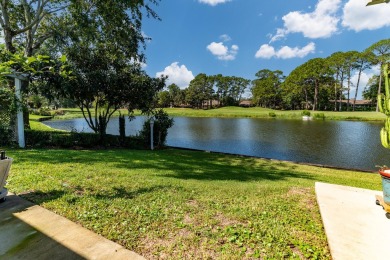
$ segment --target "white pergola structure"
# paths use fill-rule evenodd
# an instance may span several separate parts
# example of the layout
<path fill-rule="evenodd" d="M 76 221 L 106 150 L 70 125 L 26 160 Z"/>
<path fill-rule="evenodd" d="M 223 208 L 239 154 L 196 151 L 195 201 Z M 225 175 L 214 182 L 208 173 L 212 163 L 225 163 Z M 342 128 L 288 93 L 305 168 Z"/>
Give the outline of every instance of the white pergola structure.
<path fill-rule="evenodd" d="M 25 141 L 24 124 L 23 111 L 21 102 L 22 98 L 21 91 L 22 81 L 27 79 L 28 74 L 15 72 L 14 73 L 7 75 L 7 77 L 12 78 L 14 78 L 15 82 L 15 95 L 17 99 L 17 119 L 16 123 L 17 129 L 17 135 L 18 143 L 20 148 L 25 148 Z"/>

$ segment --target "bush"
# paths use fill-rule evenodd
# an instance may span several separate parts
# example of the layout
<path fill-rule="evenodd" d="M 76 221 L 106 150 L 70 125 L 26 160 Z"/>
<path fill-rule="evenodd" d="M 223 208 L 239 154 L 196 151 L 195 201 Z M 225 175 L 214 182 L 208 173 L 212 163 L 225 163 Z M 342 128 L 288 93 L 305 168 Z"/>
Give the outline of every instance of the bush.
<path fill-rule="evenodd" d="M 153 144 L 157 147 L 163 146 L 165 144 L 166 138 L 168 134 L 168 129 L 173 126 L 174 122 L 175 121 L 171 118 L 169 116 L 163 109 L 159 109 L 154 115 L 155 120 L 154 123 L 153 140 Z M 150 119 L 146 121 L 145 122 L 141 131 L 140 132 L 140 137 L 144 141 L 146 145 L 150 146 Z"/>
<path fill-rule="evenodd" d="M 325 117 L 326 117 L 324 113 L 316 113 L 312 116 L 316 119 L 325 119 Z"/>
<path fill-rule="evenodd" d="M 50 110 L 47 108 L 41 108 L 37 109 L 33 109 L 30 111 L 29 112 L 34 115 L 46 116 L 50 116 L 52 115 Z"/>
<path fill-rule="evenodd" d="M 110 147 L 123 147 L 137 149 L 143 148 L 142 141 L 139 137 L 125 137 L 121 142 L 118 136 L 110 135 L 106 135 L 102 141 L 99 134 L 91 133 L 66 132 L 54 131 L 41 131 L 31 130 L 25 129 L 26 145 L 32 147 L 51 147 L 70 148 L 75 147 L 88 148 L 101 147 L 99 146 Z"/>
<path fill-rule="evenodd" d="M 303 110 L 301 114 L 303 116 L 310 116 L 311 115 L 310 111 L 306 110 Z"/>
<path fill-rule="evenodd" d="M 13 93 L 9 88 L 5 88 L 1 87 L 0 90 L 0 145 L 8 145 L 14 143 L 14 132 L 15 122 L 14 118 L 17 112 L 16 105 L 16 101 L 15 97 Z"/>
<path fill-rule="evenodd" d="M 276 114 L 273 112 L 269 112 L 269 117 L 274 118 L 276 117 Z"/>
<path fill-rule="evenodd" d="M 65 115 L 65 111 L 61 109 L 57 110 L 55 110 L 54 113 L 55 116 L 61 116 Z"/>

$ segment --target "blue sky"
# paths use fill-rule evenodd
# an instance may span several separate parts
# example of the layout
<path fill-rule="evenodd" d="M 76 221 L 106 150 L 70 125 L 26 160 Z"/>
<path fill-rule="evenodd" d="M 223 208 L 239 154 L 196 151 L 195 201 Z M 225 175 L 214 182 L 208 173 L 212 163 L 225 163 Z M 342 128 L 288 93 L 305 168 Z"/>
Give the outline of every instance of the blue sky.
<path fill-rule="evenodd" d="M 226 76 L 238 76 L 253 80 L 256 72 L 262 69 L 282 70 L 286 76 L 297 66 L 314 57 L 326 57 L 337 51 L 363 50 L 375 42 L 390 37 L 390 3 L 366 7 L 368 0 L 305 0 L 297 1 L 275 0 L 270 1 L 260 0 L 161 0 L 160 4 L 154 8 L 163 21 L 144 19 L 143 32 L 152 39 L 147 45 L 145 53 L 147 60 L 145 68 L 149 75 L 156 76 L 163 74 L 169 76 L 168 84 L 175 83 L 182 88 L 187 87 L 190 81 L 200 72 L 209 75 L 222 74 Z M 361 90 L 368 80 L 377 69 L 365 72 L 362 78 Z"/>

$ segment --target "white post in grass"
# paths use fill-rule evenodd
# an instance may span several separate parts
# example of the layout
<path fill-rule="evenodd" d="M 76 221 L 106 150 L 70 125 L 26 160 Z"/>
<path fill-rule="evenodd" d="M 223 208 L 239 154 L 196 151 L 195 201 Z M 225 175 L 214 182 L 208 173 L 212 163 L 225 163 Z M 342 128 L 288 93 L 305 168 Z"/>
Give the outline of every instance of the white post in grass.
<path fill-rule="evenodd" d="M 151 146 L 151 150 L 154 150 L 154 144 L 153 146 L 154 138 L 153 132 L 154 128 L 154 117 L 151 117 L 150 120 L 150 136 Z"/>
<path fill-rule="evenodd" d="M 22 80 L 18 77 L 15 77 L 15 93 L 17 100 L 17 129 L 18 143 L 20 148 L 25 148 L 25 140 L 24 125 L 23 110 L 21 102 L 22 98 L 21 91 Z"/>

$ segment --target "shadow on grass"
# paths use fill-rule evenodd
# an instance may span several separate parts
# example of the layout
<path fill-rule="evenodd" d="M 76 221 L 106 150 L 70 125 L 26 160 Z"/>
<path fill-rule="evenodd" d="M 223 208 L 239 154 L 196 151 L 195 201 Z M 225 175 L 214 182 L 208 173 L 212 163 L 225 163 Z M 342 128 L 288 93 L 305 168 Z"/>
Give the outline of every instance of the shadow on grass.
<path fill-rule="evenodd" d="M 28 162 L 32 164 L 46 164 L 50 167 L 54 167 L 59 164 L 78 165 L 74 168 L 87 167 L 94 165 L 102 171 L 106 169 L 112 172 L 116 169 L 133 171 L 132 173 L 143 170 L 154 176 L 187 180 L 189 179 L 202 180 L 211 180 L 257 181 L 264 180 L 279 181 L 288 178 L 297 178 L 312 179 L 311 175 L 296 171 L 294 165 L 281 162 L 270 161 L 253 158 L 212 154 L 204 152 L 185 151 L 172 149 L 157 151 L 121 150 L 82 150 L 78 151 L 72 150 L 17 150 L 13 151 L 15 166 Z"/>
<path fill-rule="evenodd" d="M 145 188 L 140 188 L 136 190 L 129 191 L 122 187 L 113 187 L 109 189 L 105 192 L 101 192 L 89 191 L 86 195 L 85 193 L 85 189 L 80 186 L 70 187 L 66 190 L 53 190 L 42 192 L 44 191 L 31 191 L 27 193 L 19 194 L 19 196 L 29 201 L 31 201 L 37 204 L 42 204 L 42 203 L 59 199 L 65 196 L 69 196 L 66 200 L 68 203 L 73 204 L 80 198 L 85 195 L 99 200 L 103 200 L 108 201 L 116 199 L 126 199 L 130 200 L 147 193 L 152 193 L 156 191 L 167 191 L 171 189 L 179 190 L 179 187 L 173 187 L 169 185 L 159 185 Z"/>

